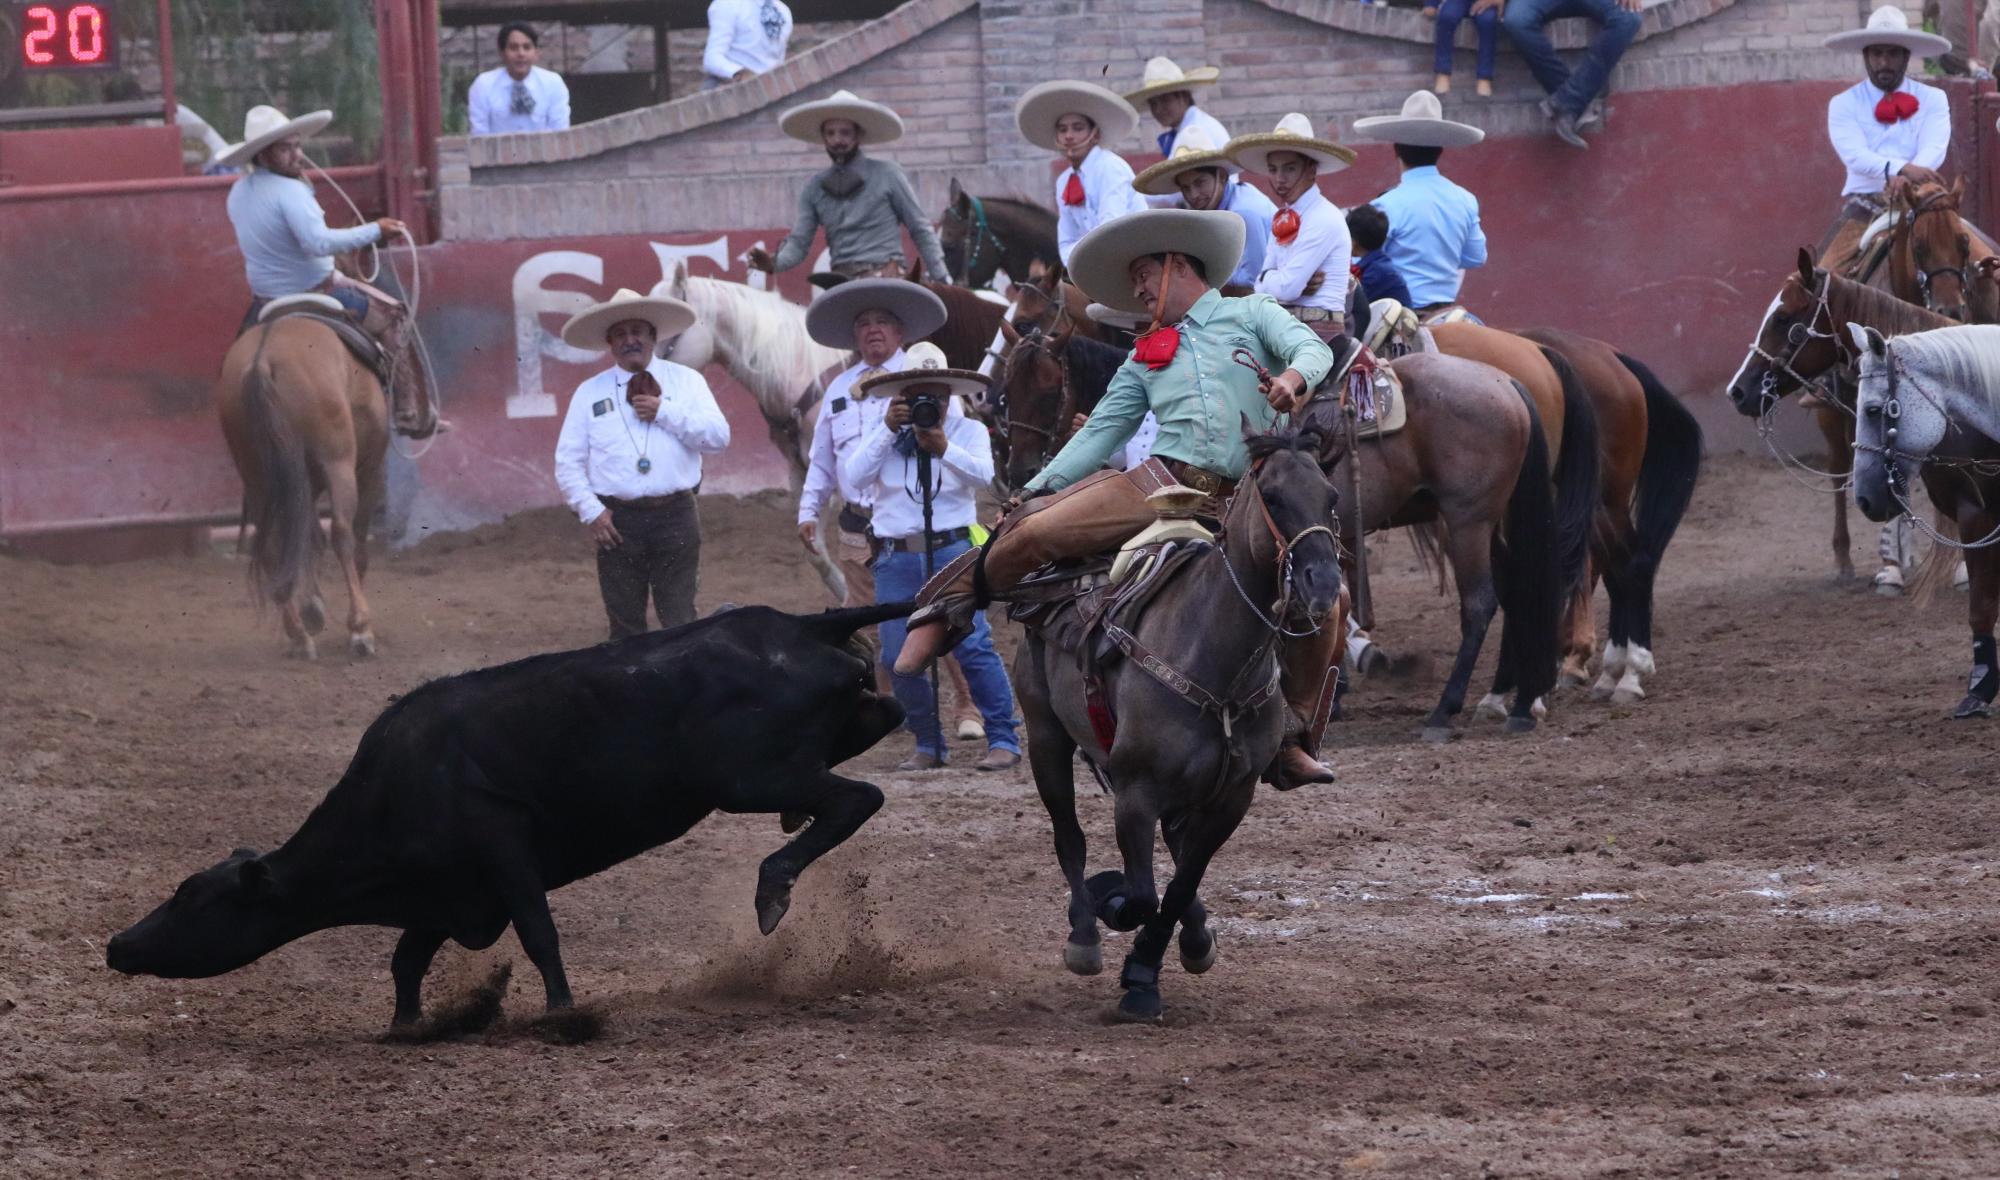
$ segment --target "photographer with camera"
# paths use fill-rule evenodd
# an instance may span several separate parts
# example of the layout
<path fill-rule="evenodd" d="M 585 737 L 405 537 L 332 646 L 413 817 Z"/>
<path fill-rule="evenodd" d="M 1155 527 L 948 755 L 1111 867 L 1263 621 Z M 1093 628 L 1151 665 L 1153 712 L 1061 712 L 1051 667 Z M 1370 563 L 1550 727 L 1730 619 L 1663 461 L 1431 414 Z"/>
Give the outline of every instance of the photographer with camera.
<path fill-rule="evenodd" d="M 994 468 L 988 431 L 966 414 L 957 396 L 983 390 L 987 380 L 976 372 L 950 369 L 940 349 L 926 341 L 906 348 L 904 369 L 867 378 L 855 387 L 868 419 L 860 443 L 841 460 L 841 482 L 869 492 L 877 550 L 874 569 L 878 602 L 913 599 L 933 571 L 970 549 L 978 491 L 992 480 Z M 976 768 L 996 772 L 1014 767 L 1020 758 L 1011 687 L 982 612 L 975 612 L 970 633 L 954 649 L 986 728 L 989 749 Z M 906 708 L 917 751 L 899 770 L 935 769 L 946 764 L 946 751 L 931 683 L 920 673 L 894 676 L 895 693 Z M 892 666 L 905 641 L 906 625 L 900 618 L 880 625 L 884 663 Z"/>

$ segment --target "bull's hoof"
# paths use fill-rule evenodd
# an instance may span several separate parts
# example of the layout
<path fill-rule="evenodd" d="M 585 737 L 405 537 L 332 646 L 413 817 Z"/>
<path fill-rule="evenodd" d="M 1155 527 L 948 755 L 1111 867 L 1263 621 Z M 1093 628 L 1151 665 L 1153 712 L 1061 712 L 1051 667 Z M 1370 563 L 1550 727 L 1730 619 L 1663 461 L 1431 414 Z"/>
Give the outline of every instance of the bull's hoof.
<path fill-rule="evenodd" d="M 1990 719 L 1994 712 L 1993 704 L 1973 694 L 1968 694 L 1953 713 L 1954 719 L 1964 720 L 1973 719 Z"/>
<path fill-rule="evenodd" d="M 1538 725 L 1538 721 L 1533 715 L 1515 716 L 1510 715 L 1506 719 L 1504 726 L 1505 732 L 1511 735 L 1522 735 L 1534 731 Z"/>
<path fill-rule="evenodd" d="M 1081 944 L 1074 941 L 1066 941 L 1063 952 L 1063 962 L 1066 969 L 1074 974 L 1082 976 L 1095 976 L 1103 971 L 1102 943 Z"/>
<path fill-rule="evenodd" d="M 1159 1023 L 1163 1015 L 1163 1003 L 1157 988 L 1135 988 L 1126 990 L 1120 1002 L 1110 1013 L 1110 1018 L 1117 1023 Z"/>
<path fill-rule="evenodd" d="M 760 883 L 756 896 L 755 904 L 760 932 L 767 937 L 775 930 L 789 908 L 794 879 L 766 884 Z"/>
<path fill-rule="evenodd" d="M 377 651 L 377 642 L 375 637 L 371 632 L 352 635 L 350 639 L 350 655 L 356 659 L 365 659 L 373 657 Z"/>
<path fill-rule="evenodd" d="M 1188 974 L 1203 974 L 1213 967 L 1218 957 L 1217 940 L 1213 932 L 1204 927 L 1199 930 L 1199 939 L 1190 939 L 1190 929 L 1183 927 L 1178 946 L 1181 965 Z"/>
<path fill-rule="evenodd" d="M 300 614 L 301 624 L 309 634 L 316 635 L 322 633 L 327 623 L 323 598 L 316 595 L 301 607 Z"/>

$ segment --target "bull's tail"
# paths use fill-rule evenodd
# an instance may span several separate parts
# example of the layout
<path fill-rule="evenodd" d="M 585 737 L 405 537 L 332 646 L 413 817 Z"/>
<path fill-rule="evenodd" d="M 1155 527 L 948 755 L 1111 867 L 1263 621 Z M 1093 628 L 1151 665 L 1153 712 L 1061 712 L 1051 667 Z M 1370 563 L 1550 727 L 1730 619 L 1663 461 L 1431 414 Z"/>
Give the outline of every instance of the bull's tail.
<path fill-rule="evenodd" d="M 304 439 L 277 404 L 277 390 L 261 340 L 256 354 L 243 376 L 241 391 L 253 465 L 245 475 L 244 523 L 254 530 L 249 540 L 250 575 L 259 600 L 283 604 L 311 599 L 315 592 L 320 535 Z"/>
<path fill-rule="evenodd" d="M 909 616 L 917 608 L 914 601 L 902 601 L 828 610 L 815 615 L 802 616 L 801 621 L 822 641 L 832 645 L 840 645 L 863 628 L 891 620 Z"/>
<path fill-rule="evenodd" d="M 1644 391 L 1647 416 L 1647 435 L 1637 482 L 1633 548 L 1635 569 L 1649 575 L 1657 567 L 1692 498 L 1701 461 L 1703 438 L 1698 422 L 1647 366 L 1620 352 L 1619 360 L 1636 376 Z"/>
<path fill-rule="evenodd" d="M 1513 662 L 1514 684 L 1523 699 L 1531 701 L 1546 695 L 1556 685 L 1561 611 L 1567 599 L 1561 565 L 1565 537 L 1557 529 L 1557 506 L 1552 491 L 1548 449 L 1533 398 L 1516 382 L 1516 387 L 1531 416 L 1527 450 L 1508 504 L 1503 532 L 1495 541 L 1494 569 L 1502 613 L 1503 647 Z"/>
<path fill-rule="evenodd" d="M 1559 453 L 1553 473 L 1560 586 L 1572 592 L 1583 583 L 1590 544 L 1601 503 L 1599 430 L 1593 406 L 1578 374 L 1563 355 L 1545 346 L 1541 351 L 1558 375 L 1562 390 L 1564 414 Z"/>

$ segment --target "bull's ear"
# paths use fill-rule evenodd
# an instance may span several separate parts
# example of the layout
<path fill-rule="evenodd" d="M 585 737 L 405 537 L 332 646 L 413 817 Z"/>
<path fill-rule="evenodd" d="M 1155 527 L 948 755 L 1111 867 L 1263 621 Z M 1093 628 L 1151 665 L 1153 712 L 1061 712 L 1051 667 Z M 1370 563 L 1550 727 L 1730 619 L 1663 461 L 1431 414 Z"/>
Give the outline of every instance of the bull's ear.
<path fill-rule="evenodd" d="M 272 874 L 266 863 L 260 858 L 253 858 L 243 862 L 238 868 L 238 883 L 245 890 L 255 895 L 260 895 L 269 891 L 272 886 Z"/>
<path fill-rule="evenodd" d="M 1810 288 L 1815 276 L 1815 260 L 1808 248 L 1801 246 L 1798 253 L 1798 262 L 1800 274 Z"/>

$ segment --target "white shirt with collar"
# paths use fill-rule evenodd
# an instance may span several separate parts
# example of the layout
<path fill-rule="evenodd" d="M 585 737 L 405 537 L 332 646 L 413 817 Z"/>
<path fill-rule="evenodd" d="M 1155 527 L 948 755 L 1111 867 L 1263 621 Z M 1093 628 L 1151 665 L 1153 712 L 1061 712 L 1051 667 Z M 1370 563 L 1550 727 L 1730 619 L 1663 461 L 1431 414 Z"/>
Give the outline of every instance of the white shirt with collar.
<path fill-rule="evenodd" d="M 813 431 L 809 453 L 809 464 L 801 494 L 798 523 L 818 520 L 831 496 L 837 491 L 845 503 L 866 511 L 871 505 L 872 487 L 862 487 L 845 477 L 841 463 L 852 451 L 864 431 L 864 399 L 856 396 L 855 387 L 863 377 L 880 372 L 901 372 L 907 365 L 906 353 L 900 348 L 878 368 L 861 361 L 840 373 L 829 383 Z"/>
<path fill-rule="evenodd" d="M 872 533 L 884 539 L 920 538 L 923 531 L 922 499 L 915 456 L 904 457 L 894 446 L 897 433 L 886 426 L 886 414 L 894 397 L 876 395 L 861 404 L 864 421 L 862 441 L 841 462 L 842 481 L 865 490 L 872 503 Z M 948 440 L 945 453 L 931 462 L 933 486 L 932 530 L 939 533 L 976 524 L 978 491 L 992 482 L 994 470 L 990 436 L 984 424 L 966 414 L 958 398 L 953 397 L 943 426 Z"/>
<path fill-rule="evenodd" d="M 1061 261 L 1067 265 L 1076 242 L 1099 225 L 1120 216 L 1146 209 L 1145 200 L 1132 186 L 1136 174 L 1121 156 L 1098 145 L 1092 148 L 1080 167 L 1065 168 L 1056 180 L 1055 191 L 1058 214 L 1058 251 Z M 1072 175 L 1081 176 L 1085 203 L 1075 206 L 1065 204 L 1063 195 Z"/>
<path fill-rule="evenodd" d="M 654 422 L 641 421 L 625 396 L 630 375 L 616 365 L 584 381 L 573 396 L 560 432 L 555 453 L 555 476 L 566 501 L 584 524 L 596 520 L 606 508 L 600 496 L 637 500 L 695 489 L 702 479 L 702 455 L 720 452 L 730 443 L 730 429 L 703 377 L 694 370 L 656 356 L 646 369 L 660 385 L 661 403 Z M 641 458 L 648 460 L 649 470 L 643 473 L 637 469 Z"/>
<path fill-rule="evenodd" d="M 1174 137 L 1162 151 L 1163 157 L 1171 155 L 1172 147 L 1179 142 L 1181 137 L 1192 129 L 1201 128 L 1213 144 L 1220 146 L 1228 143 L 1231 137 L 1224 126 L 1215 118 L 1195 105 L 1190 105 L 1173 131 Z M 1145 197 L 1146 205 L 1155 208 L 1171 208 L 1182 207 L 1182 197 L 1177 193 L 1162 195 L 1152 195 Z M 1160 142 L 1156 136 L 1155 143 Z"/>
<path fill-rule="evenodd" d="M 570 127 L 570 100 L 567 86 L 561 76 L 537 65 L 531 69 L 524 85 L 533 100 L 533 111 L 517 115 L 513 110 L 513 78 L 503 66 L 481 73 L 468 90 L 468 113 L 472 135 L 560 130 Z"/>
<path fill-rule="evenodd" d="M 768 73 L 784 61 L 793 26 L 791 9 L 781 0 L 712 0 L 707 9 L 709 31 L 702 58 L 703 70 L 707 76 L 723 81 L 731 80 L 737 71 L 748 68 L 754 75 Z M 772 27 L 766 28 L 767 17 Z"/>
<path fill-rule="evenodd" d="M 1828 108 L 1828 134 L 1834 148 L 1846 166 L 1847 176 L 1842 195 L 1881 193 L 1886 186 L 1886 178 L 1908 163 L 1935 170 L 1942 166 L 1950 143 L 1951 125 L 1947 96 L 1941 89 L 1905 78 L 1897 90 L 1916 97 L 1920 106 L 1915 116 L 1885 125 L 1875 118 L 1875 107 L 1885 94 L 1866 79 L 1831 98 Z"/>
<path fill-rule="evenodd" d="M 1270 295 L 1289 308 L 1323 308 L 1339 313 L 1345 312 L 1352 251 L 1352 243 L 1343 212 L 1322 194 L 1315 183 L 1291 207 L 1300 217 L 1299 231 L 1289 244 L 1280 243 L 1274 233 L 1267 240 L 1263 271 L 1255 286 L 1256 293 Z M 1304 289 L 1316 274 L 1323 276 L 1319 289 L 1312 295 L 1303 295 Z"/>

